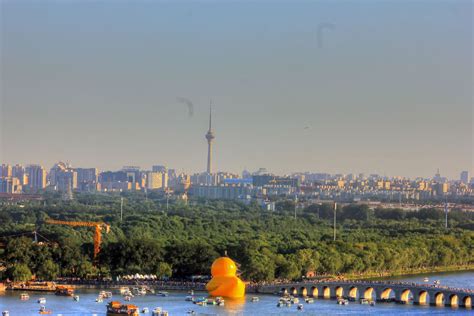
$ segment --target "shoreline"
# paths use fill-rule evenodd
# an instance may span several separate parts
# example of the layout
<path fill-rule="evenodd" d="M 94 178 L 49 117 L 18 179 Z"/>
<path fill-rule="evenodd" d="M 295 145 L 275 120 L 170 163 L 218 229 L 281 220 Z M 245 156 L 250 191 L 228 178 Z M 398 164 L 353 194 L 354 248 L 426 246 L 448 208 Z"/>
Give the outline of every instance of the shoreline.
<path fill-rule="evenodd" d="M 205 291 L 205 283 L 195 282 L 196 283 L 175 284 L 163 282 L 132 281 L 128 282 L 107 282 L 88 280 L 83 280 L 76 282 L 56 282 L 56 284 L 70 286 L 76 289 L 118 289 L 122 287 L 132 287 L 150 286 L 156 288 L 157 290 L 174 291 L 187 291 L 191 290 L 198 291 Z M 361 275 L 347 275 L 333 276 L 334 280 L 341 277 L 347 280 L 378 280 L 386 278 L 399 277 L 421 276 L 429 274 L 438 273 L 474 272 L 474 265 L 468 265 L 466 266 L 462 266 L 442 267 L 426 269 L 418 269 L 407 272 L 408 271 L 397 271 L 389 273 L 372 273 Z M 255 286 L 250 285 L 247 289 L 247 293 L 254 293 Z M 5 290 L 11 290 L 16 291 L 20 290 L 29 291 L 35 291 L 31 289 L 8 289 L 8 286 Z M 330 276 L 325 277 L 330 279 Z M 310 279 L 305 280 L 310 282 Z"/>

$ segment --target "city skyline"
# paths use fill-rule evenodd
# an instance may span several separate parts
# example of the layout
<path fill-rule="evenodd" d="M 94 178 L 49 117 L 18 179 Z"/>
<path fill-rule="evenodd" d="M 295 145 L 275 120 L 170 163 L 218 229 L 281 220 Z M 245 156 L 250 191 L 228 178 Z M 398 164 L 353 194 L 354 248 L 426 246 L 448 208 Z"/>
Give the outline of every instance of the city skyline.
<path fill-rule="evenodd" d="M 213 99 L 213 127 L 219 136 L 214 142 L 213 165 L 215 170 L 237 172 L 265 167 L 276 175 L 297 172 L 360 173 L 410 177 L 431 177 L 438 169 L 450 179 L 458 179 L 460 171 L 467 170 L 473 175 L 472 90 L 471 4 L 461 2 L 440 2 L 427 6 L 421 2 L 406 3 L 401 7 L 394 3 L 344 4 L 353 10 L 339 10 L 339 4 L 317 3 L 281 3 L 270 6 L 260 3 L 137 3 L 70 3 L 48 2 L 43 5 L 26 2 L 2 2 L 2 26 L 0 140 L 0 163 L 37 163 L 48 167 L 59 161 L 69 161 L 75 166 L 96 167 L 102 170 L 117 170 L 126 165 L 150 166 L 161 163 L 189 173 L 205 171 L 207 110 L 209 99 Z M 187 99 L 188 107 L 176 98 Z"/>

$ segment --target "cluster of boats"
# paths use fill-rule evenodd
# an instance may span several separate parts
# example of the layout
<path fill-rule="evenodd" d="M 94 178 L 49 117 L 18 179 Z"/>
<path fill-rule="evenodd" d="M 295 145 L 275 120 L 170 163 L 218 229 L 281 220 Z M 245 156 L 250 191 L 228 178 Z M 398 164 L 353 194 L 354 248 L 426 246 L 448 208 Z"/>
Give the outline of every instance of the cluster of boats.
<path fill-rule="evenodd" d="M 107 305 L 107 316 L 125 316 L 123 315 L 132 316 L 139 316 L 139 309 L 136 305 L 130 304 L 123 304 L 114 300 Z M 169 316 L 169 313 L 160 307 L 157 307 L 151 311 L 152 316 Z M 149 313 L 149 308 L 145 307 L 140 311 L 143 313 Z"/>
<path fill-rule="evenodd" d="M 297 310 L 303 310 L 304 308 L 303 304 L 300 304 L 299 298 L 290 295 L 288 296 L 284 296 L 279 298 L 279 300 L 277 304 L 277 307 L 290 307 L 296 304 L 297 306 Z M 309 298 L 305 298 L 305 302 L 307 303 L 311 303 L 315 302 L 311 299 L 311 301 Z"/>
<path fill-rule="evenodd" d="M 193 303 L 199 306 L 206 306 L 210 305 L 223 306 L 225 305 L 225 301 L 222 297 L 208 298 L 203 297 L 197 299 L 195 298 L 191 300 Z M 188 297 L 187 300 L 189 301 Z"/>
<path fill-rule="evenodd" d="M 337 299 L 337 304 L 340 305 L 349 305 L 350 300 L 351 301 L 355 301 L 355 298 L 351 298 L 339 297 Z M 375 306 L 375 301 L 371 299 L 361 298 L 360 297 L 359 302 L 360 304 L 365 305 Z"/>
<path fill-rule="evenodd" d="M 148 294 L 155 294 L 155 290 L 149 287 L 145 286 L 141 287 L 136 287 L 131 289 L 127 287 L 121 287 L 120 289 L 120 293 L 124 298 L 125 301 L 130 301 L 133 297 L 138 296 L 144 296 Z M 157 293 L 157 295 L 164 296 L 168 296 L 168 292 L 161 291 Z"/>
<path fill-rule="evenodd" d="M 112 292 L 108 291 L 101 291 L 96 299 L 96 302 L 100 303 L 103 302 L 104 299 L 108 299 L 112 298 L 113 295 Z"/>
<path fill-rule="evenodd" d="M 46 298 L 42 297 L 37 300 L 38 305 L 39 304 L 41 304 L 38 312 L 40 313 L 38 314 L 52 314 L 52 311 L 45 308 L 46 300 Z M 25 301 L 30 299 L 30 297 L 28 293 L 21 293 L 20 296 L 20 300 Z M 9 316 L 9 311 L 4 311 L 3 313 L 2 311 L 2 316 Z"/>

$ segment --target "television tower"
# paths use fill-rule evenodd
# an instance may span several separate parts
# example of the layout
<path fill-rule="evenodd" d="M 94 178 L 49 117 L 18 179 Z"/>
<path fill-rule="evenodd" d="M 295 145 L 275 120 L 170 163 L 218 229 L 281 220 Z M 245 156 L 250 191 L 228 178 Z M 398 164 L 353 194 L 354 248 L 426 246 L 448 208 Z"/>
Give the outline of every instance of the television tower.
<path fill-rule="evenodd" d="M 212 143 L 215 137 L 214 134 L 212 130 L 212 99 L 210 103 L 209 123 L 209 129 L 205 137 L 207 140 L 208 144 L 208 148 L 207 167 L 207 173 L 210 174 L 212 173 Z"/>

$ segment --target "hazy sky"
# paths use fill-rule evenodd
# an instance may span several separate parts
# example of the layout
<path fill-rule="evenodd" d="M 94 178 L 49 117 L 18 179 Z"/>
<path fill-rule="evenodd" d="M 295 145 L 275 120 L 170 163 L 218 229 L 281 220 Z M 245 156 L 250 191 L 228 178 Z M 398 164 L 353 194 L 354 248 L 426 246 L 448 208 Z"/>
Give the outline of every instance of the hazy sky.
<path fill-rule="evenodd" d="M 96 166 L 101 169 L 117 169 L 124 165 L 138 165 L 146 169 L 157 163 L 188 172 L 206 170 L 206 138 L 209 98 L 214 102 L 215 169 L 239 172 L 244 168 L 254 170 L 262 166 L 275 173 L 295 171 L 359 172 L 407 176 L 432 176 L 438 167 L 443 175 L 458 178 L 461 170 L 473 170 L 473 6 L 471 1 L 370 1 L 288 2 L 256 1 L 239 2 L 195 1 L 63 1 L 1 1 L 1 71 L 0 162 L 40 163 L 49 168 L 58 160 L 69 161 L 76 167 Z M 177 100 L 182 96 L 194 103 L 194 116 L 189 115 L 187 105 Z"/>

